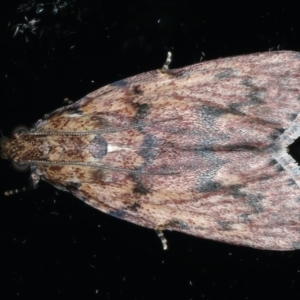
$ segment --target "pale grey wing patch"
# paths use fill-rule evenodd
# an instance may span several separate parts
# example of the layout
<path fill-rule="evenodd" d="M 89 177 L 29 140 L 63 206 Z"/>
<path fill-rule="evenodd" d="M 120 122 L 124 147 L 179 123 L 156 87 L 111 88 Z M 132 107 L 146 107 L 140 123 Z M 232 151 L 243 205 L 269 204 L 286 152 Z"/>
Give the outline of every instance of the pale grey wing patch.
<path fill-rule="evenodd" d="M 300 113 L 292 123 L 278 138 L 276 145 L 273 150 L 272 156 L 289 174 L 297 184 L 300 188 L 300 167 L 299 165 L 289 152 L 289 148 L 300 136 Z"/>

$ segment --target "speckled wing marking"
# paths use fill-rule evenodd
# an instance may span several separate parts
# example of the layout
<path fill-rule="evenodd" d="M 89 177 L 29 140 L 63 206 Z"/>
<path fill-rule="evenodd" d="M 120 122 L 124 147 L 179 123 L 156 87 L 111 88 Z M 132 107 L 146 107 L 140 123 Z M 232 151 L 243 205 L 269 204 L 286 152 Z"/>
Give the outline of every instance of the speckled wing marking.
<path fill-rule="evenodd" d="M 300 214 L 299 167 L 290 155 L 287 148 L 299 137 L 300 87 L 300 54 L 293 52 L 270 52 L 210 61 L 177 70 L 148 72 L 108 85 L 88 95 L 76 103 L 55 111 L 35 125 L 34 132 L 55 131 L 94 132 L 86 137 L 89 141 L 79 149 L 86 153 L 80 159 L 91 164 L 87 166 L 73 165 L 59 166 L 36 165 L 35 170 L 42 178 L 60 188 L 67 190 L 101 211 L 146 227 L 175 230 L 202 237 L 264 249 L 285 250 L 300 248 Z M 55 143 L 54 137 L 50 137 L 50 143 Z M 70 137 L 64 137 L 66 146 Z"/>

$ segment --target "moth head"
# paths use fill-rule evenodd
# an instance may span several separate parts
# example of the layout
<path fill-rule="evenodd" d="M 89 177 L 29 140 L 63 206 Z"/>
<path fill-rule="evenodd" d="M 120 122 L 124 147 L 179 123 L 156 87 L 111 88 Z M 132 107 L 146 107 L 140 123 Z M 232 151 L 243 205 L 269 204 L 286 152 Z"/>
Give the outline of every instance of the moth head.
<path fill-rule="evenodd" d="M 19 134 L 22 133 L 28 133 L 29 131 L 28 127 L 24 125 L 20 125 L 16 127 L 15 127 L 13 131 L 12 132 L 12 136 L 14 137 Z"/>
<path fill-rule="evenodd" d="M 19 153 L 22 151 L 22 144 L 19 140 L 19 136 L 23 133 L 25 133 L 29 132 L 28 128 L 24 126 L 18 126 L 13 130 L 12 137 L 10 138 L 5 137 L 5 136 L 0 139 L 0 152 L 1 158 L 6 159 L 10 159 L 12 162 L 13 167 L 18 171 L 24 172 L 25 171 L 29 170 L 29 164 L 20 162 L 18 158 Z"/>

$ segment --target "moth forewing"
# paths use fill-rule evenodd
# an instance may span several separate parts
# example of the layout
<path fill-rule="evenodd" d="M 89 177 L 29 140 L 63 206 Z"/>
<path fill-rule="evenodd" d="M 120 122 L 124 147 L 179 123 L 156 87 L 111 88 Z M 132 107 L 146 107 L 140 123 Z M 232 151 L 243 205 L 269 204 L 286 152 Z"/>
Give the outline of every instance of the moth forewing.
<path fill-rule="evenodd" d="M 158 230 L 159 236 L 164 229 L 179 231 L 205 238 L 263 249 L 278 250 L 300 249 L 300 219 L 299 165 L 289 151 L 300 134 L 298 115 L 300 111 L 300 54 L 295 52 L 281 51 L 238 56 L 210 61 L 174 70 L 168 70 L 169 58 L 162 69 L 140 74 L 108 85 L 93 92 L 76 102 L 52 112 L 36 123 L 29 133 L 21 132 L 1 142 L 2 157 L 11 159 L 20 164 L 31 164 L 32 174 L 36 181 L 42 179 L 61 189 L 68 191 L 88 204 L 104 212 L 139 225 Z"/>

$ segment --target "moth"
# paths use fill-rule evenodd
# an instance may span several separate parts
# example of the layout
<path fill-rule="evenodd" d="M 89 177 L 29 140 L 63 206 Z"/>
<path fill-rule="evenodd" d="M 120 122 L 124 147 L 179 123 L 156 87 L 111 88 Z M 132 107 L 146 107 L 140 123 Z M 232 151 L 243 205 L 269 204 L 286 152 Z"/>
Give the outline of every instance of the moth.
<path fill-rule="evenodd" d="M 24 129 L 17 130 L 11 138 L 1 138 L 1 157 L 20 167 L 30 166 L 33 186 L 37 186 L 39 180 L 44 180 L 61 190 L 67 191 L 100 211 L 136 224 L 157 230 L 166 249 L 166 242 L 162 235 L 162 230 L 174 230 L 204 238 L 262 249 L 279 250 L 300 249 L 300 169 L 299 165 L 300 107 L 300 54 L 296 52 L 280 51 L 217 59 L 173 70 L 168 69 L 170 56 L 162 69 L 146 72 L 105 86 L 89 94 L 78 101 L 47 114 L 28 131 Z"/>

